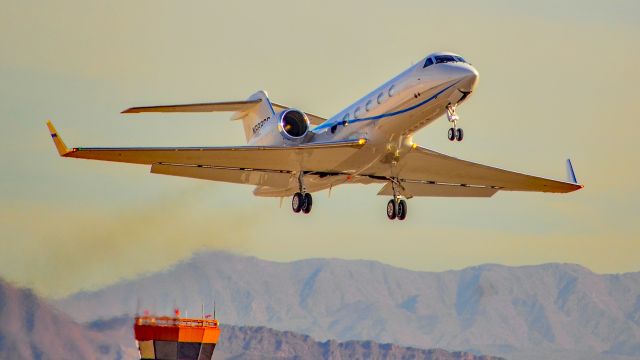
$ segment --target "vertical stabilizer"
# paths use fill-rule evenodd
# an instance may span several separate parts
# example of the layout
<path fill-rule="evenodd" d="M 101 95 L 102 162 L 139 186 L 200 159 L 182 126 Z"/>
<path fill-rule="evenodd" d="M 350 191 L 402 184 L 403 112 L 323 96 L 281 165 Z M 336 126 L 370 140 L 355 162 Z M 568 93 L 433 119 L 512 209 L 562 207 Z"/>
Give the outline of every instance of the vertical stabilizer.
<path fill-rule="evenodd" d="M 247 142 L 249 142 L 260 129 L 260 123 L 264 121 L 265 122 L 274 118 L 276 114 L 266 92 L 261 89 L 249 97 L 248 100 L 259 100 L 261 101 L 250 109 L 237 112 L 234 114 L 233 119 L 242 121 Z"/>

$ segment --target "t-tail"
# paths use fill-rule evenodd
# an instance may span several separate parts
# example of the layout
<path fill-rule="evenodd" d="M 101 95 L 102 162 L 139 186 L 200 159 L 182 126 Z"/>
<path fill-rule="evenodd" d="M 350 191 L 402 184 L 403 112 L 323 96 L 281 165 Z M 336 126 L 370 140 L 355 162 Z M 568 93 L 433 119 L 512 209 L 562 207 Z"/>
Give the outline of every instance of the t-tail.
<path fill-rule="evenodd" d="M 261 90 L 250 96 L 247 100 L 207 103 L 203 103 L 134 107 L 125 110 L 121 113 L 172 112 L 176 113 L 193 112 L 235 112 L 231 120 L 241 120 L 243 124 L 246 140 L 249 144 L 254 137 L 260 133 L 261 128 L 276 117 L 276 111 L 281 111 L 289 108 L 278 104 L 274 104 L 270 101 L 266 92 Z M 306 114 L 306 116 L 311 117 L 316 124 L 326 120 L 322 118 L 311 114 Z"/>
<path fill-rule="evenodd" d="M 248 98 L 247 101 L 255 104 L 254 105 L 235 113 L 232 118 L 234 120 L 242 120 L 244 132 L 247 142 L 250 142 L 253 137 L 260 133 L 261 130 L 270 120 L 275 119 L 276 113 L 272 104 L 266 92 L 262 90 L 255 93 Z"/>

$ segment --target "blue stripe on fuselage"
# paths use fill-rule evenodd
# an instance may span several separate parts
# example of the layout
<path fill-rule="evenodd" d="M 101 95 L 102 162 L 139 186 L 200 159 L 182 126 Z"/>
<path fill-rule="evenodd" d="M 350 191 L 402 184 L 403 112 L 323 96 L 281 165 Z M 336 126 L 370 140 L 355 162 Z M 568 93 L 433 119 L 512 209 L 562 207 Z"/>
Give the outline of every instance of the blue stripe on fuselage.
<path fill-rule="evenodd" d="M 429 98 L 417 104 L 404 109 L 393 112 L 387 113 L 365 118 L 353 119 L 348 121 L 349 124 L 366 121 L 377 120 L 384 118 L 398 115 L 415 109 L 422 106 L 435 99 L 443 93 L 458 83 L 458 82 L 450 85 L 445 88 Z M 313 131 L 322 129 L 327 128 L 340 123 L 342 121 L 327 122 L 317 126 Z"/>

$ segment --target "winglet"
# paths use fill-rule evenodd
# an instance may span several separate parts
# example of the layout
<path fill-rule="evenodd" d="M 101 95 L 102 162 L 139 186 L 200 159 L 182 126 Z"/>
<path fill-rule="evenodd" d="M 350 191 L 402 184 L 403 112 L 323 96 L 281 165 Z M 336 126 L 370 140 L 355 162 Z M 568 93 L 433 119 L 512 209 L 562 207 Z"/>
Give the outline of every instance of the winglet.
<path fill-rule="evenodd" d="M 578 182 L 574 172 L 572 164 L 570 159 L 567 159 L 566 161 L 567 181 L 568 182 L 570 182 L 574 184 L 578 184 Z"/>
<path fill-rule="evenodd" d="M 56 129 L 55 128 L 51 121 L 50 120 L 46 123 L 48 128 L 55 145 L 60 156 L 64 156 L 72 150 L 68 149 L 63 141 L 59 136 Z"/>

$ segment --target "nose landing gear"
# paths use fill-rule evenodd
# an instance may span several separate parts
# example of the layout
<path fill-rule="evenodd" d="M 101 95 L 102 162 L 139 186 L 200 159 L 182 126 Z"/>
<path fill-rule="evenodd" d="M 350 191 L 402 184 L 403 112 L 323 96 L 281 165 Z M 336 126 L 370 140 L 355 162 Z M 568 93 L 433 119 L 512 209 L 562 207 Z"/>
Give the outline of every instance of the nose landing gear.
<path fill-rule="evenodd" d="M 453 125 L 448 131 L 448 139 L 451 141 L 463 141 L 464 133 L 462 129 L 457 127 L 457 122 L 459 118 L 456 111 L 456 106 L 449 104 L 446 108 L 448 121 Z"/>

